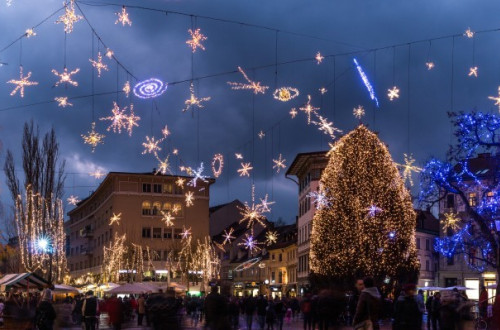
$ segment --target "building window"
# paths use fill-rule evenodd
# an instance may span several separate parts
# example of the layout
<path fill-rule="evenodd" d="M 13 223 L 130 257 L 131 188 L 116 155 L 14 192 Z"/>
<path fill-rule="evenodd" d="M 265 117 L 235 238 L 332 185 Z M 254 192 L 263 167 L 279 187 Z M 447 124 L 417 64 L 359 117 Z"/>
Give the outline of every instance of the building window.
<path fill-rule="evenodd" d="M 454 204 L 455 198 L 454 194 L 449 194 L 447 195 L 446 204 L 446 208 L 454 208 Z"/>
<path fill-rule="evenodd" d="M 425 269 L 427 271 L 431 270 L 430 269 L 430 264 L 429 260 L 426 260 Z"/>
<path fill-rule="evenodd" d="M 169 184 L 164 184 L 163 187 L 163 193 L 168 194 L 172 194 L 173 192 L 173 188 L 172 184 L 168 183 Z"/>
<path fill-rule="evenodd" d="M 164 203 L 163 206 L 163 210 L 166 211 L 170 211 L 172 208 L 172 204 L 168 202 L 166 203 Z"/>
<path fill-rule="evenodd" d="M 278 274 L 278 283 L 282 283 L 283 281 L 283 275 L 282 271 L 279 271 Z"/>
<path fill-rule="evenodd" d="M 450 266 L 454 265 L 454 258 L 452 255 L 451 257 L 447 257 L 447 265 Z"/>
<path fill-rule="evenodd" d="M 154 202 L 153 205 L 152 211 L 152 215 L 157 216 L 155 215 L 159 215 L 160 211 L 162 206 L 160 202 Z"/>
<path fill-rule="evenodd" d="M 148 201 L 144 201 L 142 204 L 142 215 L 151 215 L 151 203 Z"/>
<path fill-rule="evenodd" d="M 282 259 L 282 255 L 280 252 L 279 256 L 279 260 L 281 263 Z"/>
<path fill-rule="evenodd" d="M 179 217 L 183 216 L 183 209 L 181 204 L 179 203 L 175 203 L 174 205 L 174 209 L 177 211 L 173 214 L 176 215 Z"/>
<path fill-rule="evenodd" d="M 153 228 L 153 238 L 161 238 L 162 236 L 161 232 L 161 228 Z"/>
<path fill-rule="evenodd" d="M 145 238 L 150 238 L 151 236 L 151 228 L 147 227 L 143 227 L 142 230 L 142 237 Z"/>
<path fill-rule="evenodd" d="M 153 184 L 153 192 L 156 193 L 162 193 L 162 184 Z"/>
<path fill-rule="evenodd" d="M 175 185 L 174 190 L 174 194 L 180 195 L 184 193 L 184 191 L 183 187 L 178 187 L 180 186 Z"/>
<path fill-rule="evenodd" d="M 471 207 L 475 207 L 477 204 L 477 197 L 476 193 L 469 193 L 468 197 L 469 203 L 469 204 Z"/>
<path fill-rule="evenodd" d="M 271 254 L 271 259 L 274 260 L 275 260 L 275 254 Z"/>
<path fill-rule="evenodd" d="M 172 232 L 170 228 L 165 228 L 164 231 L 163 237 L 166 239 L 171 239 L 172 237 Z"/>
<path fill-rule="evenodd" d="M 143 183 L 142 188 L 142 192 L 149 193 L 151 193 L 151 184 L 149 183 Z"/>
<path fill-rule="evenodd" d="M 417 249 L 420 249 L 420 238 L 417 238 L 416 241 L 416 245 Z"/>
<path fill-rule="evenodd" d="M 275 281 L 275 272 L 272 272 L 271 275 L 271 282 L 274 283 Z"/>
<path fill-rule="evenodd" d="M 487 202 L 492 202 L 494 197 L 494 192 L 491 191 L 486 194 Z"/>
<path fill-rule="evenodd" d="M 426 249 L 427 251 L 430 250 L 430 240 L 428 239 L 426 239 Z"/>
<path fill-rule="evenodd" d="M 181 239 L 182 237 L 181 232 L 182 234 L 182 230 L 180 229 L 174 229 L 174 239 Z"/>

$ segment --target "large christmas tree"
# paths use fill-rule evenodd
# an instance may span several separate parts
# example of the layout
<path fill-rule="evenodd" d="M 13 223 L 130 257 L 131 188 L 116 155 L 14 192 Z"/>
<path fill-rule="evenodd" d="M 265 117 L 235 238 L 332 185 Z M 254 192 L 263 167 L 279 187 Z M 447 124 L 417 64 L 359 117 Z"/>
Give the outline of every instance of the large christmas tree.
<path fill-rule="evenodd" d="M 414 240 L 415 227 L 416 223 L 410 194 L 405 187 L 396 164 L 392 160 L 388 150 L 378 137 L 364 126 L 360 126 L 339 140 L 329 152 L 329 162 L 322 176 L 316 202 L 318 209 L 313 220 L 310 259 L 313 278 L 325 278 L 339 284 L 347 284 L 359 276 L 372 276 L 379 281 L 390 283 L 415 280 L 419 269 Z"/>

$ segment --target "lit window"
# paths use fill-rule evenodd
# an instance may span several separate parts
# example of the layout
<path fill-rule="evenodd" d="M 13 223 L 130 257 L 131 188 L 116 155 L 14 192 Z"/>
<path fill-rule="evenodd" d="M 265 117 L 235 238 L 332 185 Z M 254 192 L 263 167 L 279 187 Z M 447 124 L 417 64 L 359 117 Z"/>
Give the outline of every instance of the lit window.
<path fill-rule="evenodd" d="M 476 193 L 469 193 L 468 200 L 469 198 L 469 204 L 471 207 L 475 207 L 477 204 L 477 197 Z"/>
<path fill-rule="evenodd" d="M 163 206 L 163 210 L 166 211 L 170 211 L 172 208 L 172 204 L 168 202 L 166 203 L 164 203 Z"/>
<path fill-rule="evenodd" d="M 154 202 L 152 210 L 152 215 L 158 215 L 160 211 L 162 206 L 160 202 Z"/>
<path fill-rule="evenodd" d="M 163 192 L 166 194 L 172 194 L 173 192 L 173 188 L 172 184 L 168 183 L 170 184 L 164 184 L 163 187 Z"/>
<path fill-rule="evenodd" d="M 151 203 L 148 201 L 144 201 L 142 204 L 142 215 L 151 215 Z"/>
<path fill-rule="evenodd" d="M 494 196 L 494 192 L 491 191 L 487 193 L 486 196 L 488 202 L 491 202 L 493 200 Z"/>

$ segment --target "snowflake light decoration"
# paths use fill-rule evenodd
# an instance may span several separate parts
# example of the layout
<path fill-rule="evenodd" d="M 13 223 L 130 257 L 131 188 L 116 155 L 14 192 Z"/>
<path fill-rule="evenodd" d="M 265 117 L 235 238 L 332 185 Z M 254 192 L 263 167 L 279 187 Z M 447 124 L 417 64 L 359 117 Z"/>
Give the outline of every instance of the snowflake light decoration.
<path fill-rule="evenodd" d="M 72 195 L 67 198 L 67 200 L 68 204 L 73 205 L 77 205 L 80 201 L 80 199 L 76 196 Z"/>
<path fill-rule="evenodd" d="M 54 69 L 53 68 L 51 72 L 59 78 L 59 81 L 56 82 L 54 86 L 56 87 L 60 85 L 61 84 L 65 84 L 66 86 L 69 84 L 76 87 L 78 86 L 78 82 L 73 80 L 71 76 L 79 72 L 81 70 L 78 68 L 72 71 L 68 71 L 67 67 L 65 67 L 61 73 Z"/>
<path fill-rule="evenodd" d="M 271 212 L 270 204 L 271 205 L 275 204 L 275 202 L 268 201 L 268 195 L 266 194 L 264 198 L 260 198 L 260 203 L 262 212 Z"/>
<path fill-rule="evenodd" d="M 31 76 L 32 74 L 30 71 L 25 77 L 23 74 L 23 68 L 24 67 L 20 66 L 20 75 L 19 80 L 13 79 L 8 81 L 7 83 L 16 85 L 16 86 L 9 95 L 14 96 L 19 90 L 19 94 L 22 99 L 24 96 L 24 88 L 27 86 L 34 86 L 38 85 L 38 82 L 28 80 Z"/>
<path fill-rule="evenodd" d="M 101 77 L 101 73 L 104 69 L 104 71 L 109 71 L 107 64 L 103 63 L 102 60 L 102 56 L 100 52 L 99 51 L 97 57 L 97 61 L 96 61 L 93 59 L 89 59 L 89 61 L 92 65 L 97 71 L 98 73 L 98 77 Z"/>
<path fill-rule="evenodd" d="M 318 130 L 319 130 L 328 135 L 333 139 L 335 139 L 335 132 L 337 132 L 341 133 L 342 131 L 333 126 L 333 122 L 327 122 L 329 121 L 325 118 L 319 115 L 316 115 L 320 122 L 314 121 L 311 122 L 315 125 L 318 126 Z"/>
<path fill-rule="evenodd" d="M 68 106 L 73 106 L 73 104 L 68 101 L 68 97 L 55 97 L 54 99 L 57 103 L 58 101 L 58 107 L 62 107 L 64 108 Z"/>
<path fill-rule="evenodd" d="M 422 169 L 414 165 L 415 160 L 412 155 L 407 155 L 405 152 L 404 157 L 405 165 L 400 165 L 403 169 L 403 181 L 408 181 L 411 187 L 414 184 L 412 178 L 412 172 L 420 172 Z"/>
<path fill-rule="evenodd" d="M 459 215 L 452 212 L 447 212 L 449 213 L 444 213 L 444 217 L 446 217 L 442 220 L 443 224 L 443 231 L 445 232 L 449 229 L 453 232 L 457 231 L 460 227 L 460 225 L 461 219 L 457 216 Z"/>
<path fill-rule="evenodd" d="M 297 108 L 292 108 L 289 113 L 290 114 L 292 119 L 294 119 L 298 113 L 296 109 Z"/>
<path fill-rule="evenodd" d="M 199 166 L 197 170 L 191 169 L 192 171 L 193 178 L 188 182 L 188 186 L 196 187 L 197 185 L 197 181 L 199 180 L 205 183 L 208 182 L 207 177 L 208 176 L 203 175 L 204 167 L 204 165 L 202 161 Z"/>
<path fill-rule="evenodd" d="M 274 91 L 273 96 L 276 99 L 283 102 L 286 102 L 299 96 L 299 91 L 297 88 L 289 87 L 280 87 Z"/>
<path fill-rule="evenodd" d="M 111 218 L 110 216 L 110 220 L 109 224 L 110 226 L 115 223 L 118 225 L 120 224 L 121 217 L 122 213 L 116 214 L 114 212 Z"/>
<path fill-rule="evenodd" d="M 30 28 L 26 30 L 25 33 L 26 38 L 31 38 L 29 37 L 35 36 L 37 35 L 35 31 L 34 32 L 34 28 Z"/>
<path fill-rule="evenodd" d="M 73 31 L 73 27 L 75 23 L 82 19 L 83 17 L 79 15 L 76 15 L 74 7 L 74 1 L 72 0 L 64 5 L 65 9 L 65 11 L 64 15 L 60 16 L 58 20 L 55 22 L 56 24 L 61 23 L 65 24 L 64 25 L 64 31 L 69 34 Z"/>
<path fill-rule="evenodd" d="M 242 242 L 237 245 L 243 246 L 248 250 L 251 252 L 258 251 L 262 250 L 261 249 L 258 245 L 260 244 L 253 236 L 248 234 L 249 233 L 245 233 L 245 237 Z"/>
<path fill-rule="evenodd" d="M 322 54 L 318 51 L 316 54 L 315 59 L 318 65 L 321 64 L 324 59 L 324 55 L 323 57 Z"/>
<path fill-rule="evenodd" d="M 322 95 L 326 94 L 328 91 L 325 87 L 321 87 L 319 90 L 319 91 L 321 94 Z"/>
<path fill-rule="evenodd" d="M 227 230 L 224 230 L 224 234 L 221 236 L 225 239 L 224 240 L 222 244 L 225 245 L 227 242 L 227 244 L 231 244 L 231 241 L 235 239 L 236 237 L 232 235 L 234 231 L 235 230 L 231 227 L 228 233 Z"/>
<path fill-rule="evenodd" d="M 390 101 L 392 101 L 399 98 L 399 93 L 400 91 L 397 86 L 395 86 L 393 87 L 388 89 L 388 93 L 387 95 Z"/>
<path fill-rule="evenodd" d="M 122 128 L 126 128 L 130 127 L 129 133 L 131 136 L 132 127 L 129 126 L 128 118 L 125 112 L 127 108 L 128 107 L 123 107 L 125 108 L 121 109 L 120 108 L 114 100 L 113 104 L 112 115 L 107 117 L 101 117 L 100 120 L 110 120 L 111 124 L 108 126 L 107 131 L 109 131 L 112 129 L 114 133 L 121 133 L 122 129 Z M 135 121 L 135 119 L 132 120 Z"/>
<path fill-rule="evenodd" d="M 186 207 L 189 207 L 194 205 L 194 192 L 190 191 L 185 194 L 185 199 Z"/>
<path fill-rule="evenodd" d="M 353 109 L 353 113 L 354 117 L 355 117 L 360 120 L 365 114 L 365 110 L 364 110 L 363 106 L 359 105 L 358 107 Z"/>
<path fill-rule="evenodd" d="M 241 163 L 241 168 L 236 171 L 239 173 L 240 177 L 245 176 L 251 177 L 249 172 L 253 169 L 250 162 L 246 163 Z"/>
<path fill-rule="evenodd" d="M 96 124 L 95 122 L 92 122 L 91 129 L 92 130 L 87 133 L 87 135 L 83 135 L 82 133 L 81 137 L 83 138 L 85 144 L 89 144 L 92 148 L 92 152 L 94 152 L 97 145 L 105 143 L 103 141 L 106 135 L 96 132 L 95 128 Z"/>
<path fill-rule="evenodd" d="M 186 179 L 179 177 L 178 177 L 175 183 L 177 186 L 183 188 L 185 183 Z"/>
<path fill-rule="evenodd" d="M 201 31 L 199 28 L 195 30 L 189 29 L 188 31 L 191 37 L 191 39 L 189 39 L 185 42 L 191 47 L 193 53 L 196 52 L 197 48 L 199 48 L 203 50 L 205 50 L 205 46 L 201 43 L 206 40 L 207 40 L 207 37 L 200 32 Z"/>
<path fill-rule="evenodd" d="M 247 75 L 243 70 L 241 67 L 238 67 L 239 72 L 242 74 L 247 83 L 228 82 L 228 83 L 231 87 L 231 89 L 236 90 L 253 90 L 254 94 L 256 94 L 260 93 L 265 94 L 266 90 L 269 89 L 269 86 L 262 86 L 261 87 L 260 82 L 256 82 L 249 79 Z"/>
<path fill-rule="evenodd" d="M 212 172 L 215 178 L 218 178 L 222 173 L 223 168 L 224 164 L 224 158 L 222 154 L 216 154 L 213 159 L 212 162 Z"/>
<path fill-rule="evenodd" d="M 127 98 L 128 98 L 131 91 L 131 86 L 129 81 L 126 81 L 126 82 L 123 87 L 122 90 L 125 94 Z"/>
<path fill-rule="evenodd" d="M 478 67 L 476 66 L 472 67 L 470 67 L 468 75 L 469 77 L 474 76 L 474 77 L 478 77 Z"/>
<path fill-rule="evenodd" d="M 427 68 L 427 70 L 432 70 L 435 66 L 434 62 L 429 61 L 425 63 L 425 64 Z"/>
<path fill-rule="evenodd" d="M 173 216 L 171 212 L 167 211 L 161 211 L 162 217 L 161 221 L 163 221 L 167 227 L 175 226 L 174 225 L 173 220 L 175 219 Z"/>
<path fill-rule="evenodd" d="M 473 38 L 475 33 L 476 32 L 473 32 L 470 28 L 470 27 L 464 32 L 464 36 L 465 36 L 470 39 L 471 38 Z"/>
<path fill-rule="evenodd" d="M 101 179 L 105 174 L 99 170 L 95 170 L 94 172 L 91 172 L 88 174 L 96 179 Z"/>
<path fill-rule="evenodd" d="M 194 85 L 191 81 L 190 88 L 190 98 L 185 101 L 185 106 L 182 110 L 182 112 L 185 112 L 196 107 L 197 108 L 199 109 L 204 108 L 204 104 L 203 106 L 202 102 L 210 101 L 211 97 L 197 98 L 194 91 Z"/>
<path fill-rule="evenodd" d="M 164 138 L 168 138 L 166 137 L 168 136 L 172 133 L 169 130 L 167 125 L 166 124 L 162 130 L 162 134 Z"/>
<path fill-rule="evenodd" d="M 266 134 L 261 130 L 258 134 L 259 139 L 263 139 L 264 138 Z"/>
<path fill-rule="evenodd" d="M 500 85 L 498 88 L 498 96 L 494 97 L 496 96 L 489 96 L 488 99 L 496 101 L 495 102 L 494 106 L 495 105 L 497 105 L 499 108 L 499 112 L 500 110 Z"/>
<path fill-rule="evenodd" d="M 110 48 L 107 48 L 105 55 L 108 59 L 112 59 L 114 55 L 113 49 L 112 51 Z"/>
<path fill-rule="evenodd" d="M 133 111 L 134 105 L 132 104 L 130 104 L 129 109 L 129 115 L 126 115 L 125 118 L 126 124 L 126 128 L 128 132 L 129 136 L 132 136 L 132 132 L 134 127 L 138 127 L 138 121 L 142 118 L 140 117 L 135 115 L 134 110 Z M 124 110 L 126 108 L 125 106 Z"/>
<path fill-rule="evenodd" d="M 262 227 L 266 227 L 264 213 L 272 212 L 268 205 L 272 205 L 274 202 L 267 201 L 267 196 L 259 203 L 255 203 L 255 186 L 252 186 L 252 203 L 245 202 L 243 207 L 238 207 L 242 216 L 242 218 L 238 223 L 243 223 L 247 220 L 247 228 L 252 228 L 257 223 L 261 225 Z M 265 200 L 265 203 L 261 202 Z"/>
<path fill-rule="evenodd" d="M 243 159 L 243 158 L 242 154 L 238 153 L 235 153 L 236 160 L 237 159 Z"/>
<path fill-rule="evenodd" d="M 129 17 L 125 6 L 123 6 L 121 12 L 114 13 L 118 16 L 117 21 L 116 19 L 115 24 L 121 23 L 123 27 L 124 26 L 126 25 L 131 26 L 132 24 L 132 23 Z"/>
<path fill-rule="evenodd" d="M 172 152 L 172 154 L 177 155 L 178 155 L 179 151 L 177 148 L 174 148 Z"/>
<path fill-rule="evenodd" d="M 191 227 L 187 229 L 183 226 L 183 230 L 180 234 L 182 239 L 187 239 L 191 234 Z"/>
<path fill-rule="evenodd" d="M 321 209 L 329 207 L 331 203 L 329 199 L 326 195 L 326 194 L 325 190 L 321 187 L 318 191 L 309 192 L 306 196 L 312 199 L 314 204 L 315 204 L 317 210 L 321 210 Z"/>
<path fill-rule="evenodd" d="M 279 173 L 281 169 L 285 169 L 286 167 L 286 163 L 285 165 L 286 159 L 282 158 L 282 154 L 280 152 L 278 159 L 274 159 L 272 160 L 274 164 L 273 167 L 273 169 L 276 169 L 276 173 Z"/>
<path fill-rule="evenodd" d="M 306 113 L 308 120 L 308 124 L 312 123 L 311 122 L 311 115 L 316 112 L 320 108 L 316 108 L 311 105 L 311 97 L 312 96 L 308 95 L 308 100 L 306 104 L 302 107 L 299 108 L 299 110 L 303 111 Z"/>
<path fill-rule="evenodd" d="M 266 245 L 270 246 L 271 245 L 277 242 L 279 234 L 275 231 L 268 230 L 266 233 Z"/>
<path fill-rule="evenodd" d="M 164 160 L 158 159 L 159 163 L 158 165 L 158 169 L 155 174 L 161 173 L 162 175 L 166 175 L 166 174 L 171 172 L 170 170 L 170 166 L 169 159 L 170 155 L 167 155 L 167 156 Z"/>
<path fill-rule="evenodd" d="M 145 149 L 143 150 L 142 154 L 152 153 L 156 155 L 158 151 L 161 151 L 161 147 L 158 145 L 163 141 L 159 140 L 155 140 L 154 136 L 153 135 L 150 139 L 149 136 L 146 136 L 146 142 L 143 142 L 142 144 Z"/>
<path fill-rule="evenodd" d="M 372 205 L 365 210 L 368 212 L 368 217 L 374 217 L 379 213 L 383 211 L 382 209 L 374 204 Z"/>

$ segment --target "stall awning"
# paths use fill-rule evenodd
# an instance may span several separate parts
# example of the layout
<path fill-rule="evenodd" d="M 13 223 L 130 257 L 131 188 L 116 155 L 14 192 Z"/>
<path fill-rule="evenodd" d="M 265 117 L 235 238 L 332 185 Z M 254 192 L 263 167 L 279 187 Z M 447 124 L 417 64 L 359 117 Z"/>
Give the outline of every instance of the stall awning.
<path fill-rule="evenodd" d="M 2 278 L 0 280 L 0 291 L 6 291 L 13 287 L 20 288 L 43 288 L 47 286 L 48 282 L 44 279 L 39 276 L 32 273 L 17 273 L 13 274 L 7 274 Z"/>

